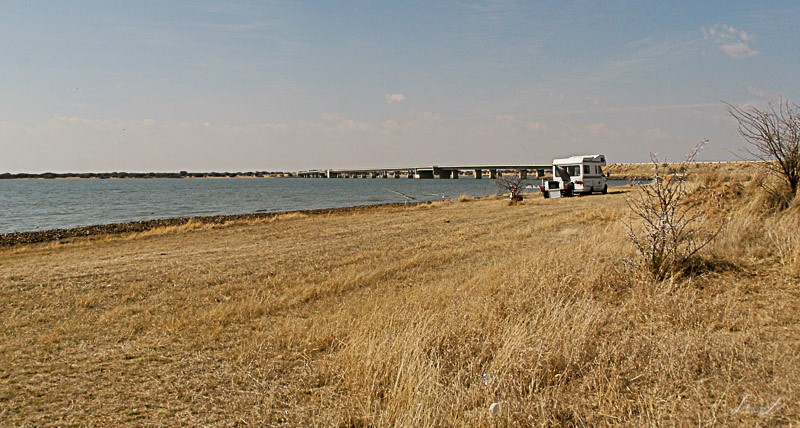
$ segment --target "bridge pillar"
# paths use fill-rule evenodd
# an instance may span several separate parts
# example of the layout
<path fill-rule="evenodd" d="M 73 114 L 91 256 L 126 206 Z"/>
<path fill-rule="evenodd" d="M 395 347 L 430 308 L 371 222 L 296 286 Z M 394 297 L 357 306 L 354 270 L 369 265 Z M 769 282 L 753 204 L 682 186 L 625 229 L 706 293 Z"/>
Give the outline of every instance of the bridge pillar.
<path fill-rule="evenodd" d="M 458 179 L 459 177 L 459 170 L 453 170 L 452 172 L 451 179 Z"/>
<path fill-rule="evenodd" d="M 522 170 L 519 171 L 519 175 L 520 179 L 526 179 L 527 177 L 527 170 L 522 169 Z"/>
<path fill-rule="evenodd" d="M 540 177 L 538 178 L 544 177 L 545 173 L 545 170 L 543 169 L 538 169 L 537 172 L 537 177 Z"/>
<path fill-rule="evenodd" d="M 422 179 L 433 179 L 434 177 L 434 172 L 431 168 L 431 170 L 424 169 L 420 169 L 416 171 L 416 174 L 417 178 Z"/>
<path fill-rule="evenodd" d="M 490 179 L 496 179 L 497 177 L 497 170 L 495 169 L 490 169 L 489 171 L 490 175 Z"/>
<path fill-rule="evenodd" d="M 447 179 L 451 178 L 452 171 L 448 170 L 439 169 L 435 169 L 434 172 L 434 176 L 438 176 L 439 179 Z"/>
<path fill-rule="evenodd" d="M 482 177 L 482 170 L 480 169 L 475 169 L 475 179 L 481 179 Z"/>
<path fill-rule="evenodd" d="M 396 179 L 400 178 L 400 171 L 394 171 L 394 176 L 392 176 Z"/>

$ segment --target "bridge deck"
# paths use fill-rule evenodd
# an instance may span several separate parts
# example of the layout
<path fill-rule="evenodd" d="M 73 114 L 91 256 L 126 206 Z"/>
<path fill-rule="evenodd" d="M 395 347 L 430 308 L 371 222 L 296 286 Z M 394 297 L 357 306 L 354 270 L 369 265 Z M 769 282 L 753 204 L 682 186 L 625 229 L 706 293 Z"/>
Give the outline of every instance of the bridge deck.
<path fill-rule="evenodd" d="M 541 164 L 497 164 L 475 165 L 454 165 L 402 167 L 386 167 L 370 168 L 314 170 L 300 171 L 296 174 L 301 177 L 331 178 L 371 176 L 387 177 L 390 173 L 396 178 L 402 175 L 411 178 L 433 178 L 437 176 L 441 178 L 458 178 L 460 170 L 474 172 L 476 178 L 481 178 L 484 171 L 489 171 L 491 178 L 495 178 L 498 172 L 514 171 L 525 176 L 529 172 L 534 171 L 541 174 L 551 168 L 551 163 Z"/>

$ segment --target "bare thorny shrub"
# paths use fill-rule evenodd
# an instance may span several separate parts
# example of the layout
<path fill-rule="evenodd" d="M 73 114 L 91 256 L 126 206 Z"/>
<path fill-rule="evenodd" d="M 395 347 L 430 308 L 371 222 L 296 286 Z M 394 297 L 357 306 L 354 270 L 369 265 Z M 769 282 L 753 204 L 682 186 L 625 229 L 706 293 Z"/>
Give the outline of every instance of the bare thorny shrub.
<path fill-rule="evenodd" d="M 509 203 L 514 204 L 522 200 L 522 192 L 527 184 L 528 179 L 521 176 L 506 176 L 502 177 L 499 177 L 494 180 L 496 186 L 509 193 Z"/>
<path fill-rule="evenodd" d="M 669 165 L 659 160 L 655 154 L 651 154 L 653 169 L 652 183 L 641 186 L 639 191 L 625 198 L 632 216 L 625 222 L 628 237 L 636 249 L 640 262 L 649 274 L 658 281 L 662 281 L 672 275 L 679 275 L 688 268 L 694 256 L 714 239 L 720 230 L 709 232 L 704 225 L 704 214 L 699 207 L 699 201 L 689 201 L 689 167 L 694 161 L 698 152 L 706 142 L 700 143 L 689 153 L 684 161 L 676 165 Z"/>
<path fill-rule="evenodd" d="M 768 174 L 779 178 L 777 186 L 764 186 L 765 190 L 778 199 L 779 208 L 787 208 L 800 189 L 800 106 L 782 98 L 776 107 L 771 104 L 765 109 L 749 106 L 735 106 L 726 102 L 728 113 L 737 120 L 739 133 L 750 145 L 745 151 L 749 157 L 759 160 L 762 167 Z"/>

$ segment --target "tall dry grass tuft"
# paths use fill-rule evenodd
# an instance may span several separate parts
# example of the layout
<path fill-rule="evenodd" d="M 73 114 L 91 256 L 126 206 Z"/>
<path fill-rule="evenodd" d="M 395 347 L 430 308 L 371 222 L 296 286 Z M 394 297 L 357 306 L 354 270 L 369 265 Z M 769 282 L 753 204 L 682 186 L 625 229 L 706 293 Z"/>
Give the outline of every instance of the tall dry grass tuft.
<path fill-rule="evenodd" d="M 132 240 L 148 237 L 179 233 L 212 228 L 214 225 L 205 223 L 196 219 L 191 219 L 180 225 L 158 227 L 141 232 L 132 233 L 126 236 L 125 239 Z"/>
<path fill-rule="evenodd" d="M 780 263 L 791 275 L 800 276 L 800 232 L 800 209 L 795 208 L 791 208 L 787 210 L 769 217 L 765 226 L 767 241 L 772 248 Z"/>
<path fill-rule="evenodd" d="M 791 275 L 798 275 L 798 249 L 800 249 L 800 236 L 797 231 L 800 226 L 800 210 L 793 205 L 783 210 L 783 198 L 776 198 L 775 194 L 764 190 L 765 181 L 776 181 L 774 177 L 770 177 L 757 174 L 741 174 L 739 175 L 724 175 L 724 182 L 718 177 L 706 180 L 695 187 L 692 197 L 699 200 L 704 200 L 702 207 L 713 223 L 714 219 L 724 222 L 722 231 L 708 249 L 713 259 L 725 261 L 746 270 L 748 265 L 770 263 L 777 263 Z M 773 187 L 778 184 L 774 182 L 768 185 Z"/>

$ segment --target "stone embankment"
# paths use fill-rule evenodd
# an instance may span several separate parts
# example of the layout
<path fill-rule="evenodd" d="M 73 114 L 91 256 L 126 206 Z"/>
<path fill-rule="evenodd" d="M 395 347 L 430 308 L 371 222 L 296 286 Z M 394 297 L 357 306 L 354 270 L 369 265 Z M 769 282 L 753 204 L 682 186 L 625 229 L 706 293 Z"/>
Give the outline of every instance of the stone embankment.
<path fill-rule="evenodd" d="M 307 215 L 321 215 L 361 211 L 383 207 L 399 207 L 410 204 L 398 203 L 338 208 L 265 213 L 170 218 L 99 225 L 70 228 L 0 234 L 0 248 L 31 244 L 54 242 L 69 242 L 70 239 L 102 235 L 112 235 L 142 232 L 158 228 L 180 226 L 192 221 L 207 224 L 220 224 L 261 220 L 292 213 L 299 213 Z M 428 202 L 420 202 L 424 204 Z"/>

